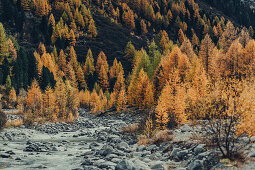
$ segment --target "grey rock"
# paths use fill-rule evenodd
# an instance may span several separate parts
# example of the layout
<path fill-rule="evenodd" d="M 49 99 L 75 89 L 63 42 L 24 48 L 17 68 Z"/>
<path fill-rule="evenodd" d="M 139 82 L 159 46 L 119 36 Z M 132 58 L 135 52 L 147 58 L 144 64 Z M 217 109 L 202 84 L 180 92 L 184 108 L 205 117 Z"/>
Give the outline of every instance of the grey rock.
<path fill-rule="evenodd" d="M 255 136 L 252 136 L 250 139 L 251 142 L 254 143 L 255 143 Z"/>
<path fill-rule="evenodd" d="M 164 162 L 160 161 L 158 161 L 154 162 L 151 166 L 151 169 L 154 170 L 165 170 L 166 168 L 164 166 Z"/>
<path fill-rule="evenodd" d="M 117 147 L 118 149 L 123 150 L 128 150 L 129 149 L 129 145 L 125 142 L 122 142 L 118 144 Z"/>
<path fill-rule="evenodd" d="M 249 143 L 250 142 L 250 138 L 248 137 L 243 137 L 242 139 L 244 143 Z"/>
<path fill-rule="evenodd" d="M 119 156 L 126 156 L 126 153 L 122 152 L 124 151 L 118 150 L 115 152 L 113 153 Z"/>
<path fill-rule="evenodd" d="M 99 159 L 95 161 L 93 165 L 95 166 L 99 166 L 104 163 L 106 162 L 106 161 L 102 159 Z"/>
<path fill-rule="evenodd" d="M 154 144 L 147 146 L 147 148 L 145 149 L 150 150 L 154 150 L 158 147 Z"/>
<path fill-rule="evenodd" d="M 181 151 L 181 149 L 179 148 L 173 148 L 172 153 L 171 151 L 170 157 L 175 158 L 177 157 L 177 153 Z"/>
<path fill-rule="evenodd" d="M 99 152 L 100 155 L 102 156 L 106 156 L 113 153 L 114 151 L 113 147 L 109 145 L 104 145 Z"/>
<path fill-rule="evenodd" d="M 80 156 L 94 155 L 93 154 L 95 153 L 92 151 L 88 151 L 84 153 Z"/>
<path fill-rule="evenodd" d="M 97 144 L 99 143 L 94 142 L 89 145 L 89 149 L 93 149 L 101 145 Z"/>
<path fill-rule="evenodd" d="M 105 168 L 109 169 L 109 168 L 113 169 L 116 165 L 117 164 L 109 161 L 104 161 L 106 162 L 103 162 L 97 166 L 100 168 Z"/>
<path fill-rule="evenodd" d="M 118 158 L 117 158 L 113 158 L 111 161 L 115 163 L 118 163 L 122 160 Z"/>
<path fill-rule="evenodd" d="M 199 144 L 194 150 L 195 155 L 196 155 L 204 151 L 205 144 Z"/>
<path fill-rule="evenodd" d="M 142 157 L 144 157 L 151 154 L 151 151 L 146 151 L 142 152 Z"/>
<path fill-rule="evenodd" d="M 11 150 L 7 151 L 4 153 L 11 155 L 15 155 L 15 153 Z"/>
<path fill-rule="evenodd" d="M 10 154 L 2 153 L 0 153 L 0 158 L 10 158 L 11 157 Z"/>
<path fill-rule="evenodd" d="M 200 162 L 202 161 L 196 160 L 195 161 L 189 164 L 188 169 L 189 170 L 198 170 L 202 169 L 203 164 Z"/>
<path fill-rule="evenodd" d="M 184 159 L 184 157 L 188 154 L 188 150 L 182 150 L 178 152 L 177 151 L 177 156 L 180 160 Z"/>
<path fill-rule="evenodd" d="M 125 159 L 126 160 L 123 160 L 117 164 L 117 167 L 116 165 L 115 170 L 135 170 L 135 166 L 133 162 L 129 160 Z"/>
<path fill-rule="evenodd" d="M 80 165 L 93 165 L 93 162 L 91 160 L 87 159 L 85 159 L 85 161 Z"/>
<path fill-rule="evenodd" d="M 191 132 L 192 130 L 192 128 L 190 126 L 186 125 L 185 125 L 181 127 L 181 132 Z"/>
<path fill-rule="evenodd" d="M 144 152 L 134 152 L 133 155 L 133 157 L 142 157 L 143 153 Z"/>
<path fill-rule="evenodd" d="M 148 158 L 144 158 L 143 161 L 143 162 L 148 163 L 152 161 Z"/>
<path fill-rule="evenodd" d="M 137 149 L 138 152 L 140 152 L 146 149 L 147 148 L 143 145 L 140 145 Z"/>
<path fill-rule="evenodd" d="M 252 149 L 248 155 L 248 157 L 255 157 L 255 149 Z"/>
<path fill-rule="evenodd" d="M 149 170 L 150 168 L 146 163 L 138 159 L 137 159 L 133 162 L 135 166 L 135 170 Z"/>
<path fill-rule="evenodd" d="M 115 154 L 110 154 L 106 156 L 106 160 L 107 159 L 117 158 L 119 156 Z"/>
<path fill-rule="evenodd" d="M 83 166 L 83 169 L 86 170 L 98 170 L 100 169 L 94 166 Z"/>

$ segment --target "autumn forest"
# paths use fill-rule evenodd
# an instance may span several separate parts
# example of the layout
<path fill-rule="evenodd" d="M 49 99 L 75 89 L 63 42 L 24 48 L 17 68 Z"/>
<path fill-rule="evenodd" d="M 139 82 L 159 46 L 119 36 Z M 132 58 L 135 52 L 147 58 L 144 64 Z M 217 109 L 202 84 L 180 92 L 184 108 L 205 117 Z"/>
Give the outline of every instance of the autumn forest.
<path fill-rule="evenodd" d="M 208 121 L 215 133 L 223 133 L 219 128 L 228 129 L 231 137 L 230 141 L 242 135 L 255 136 L 255 45 L 253 24 L 249 19 L 241 21 L 230 15 L 236 16 L 242 9 L 238 6 L 234 12 L 220 13 L 207 11 L 202 5 L 208 1 L 202 1 L 188 0 L 0 0 L 0 25 L 0 96 L 2 109 L 17 109 L 19 113 L 24 116 L 24 124 L 31 125 L 35 123 L 64 122 L 72 123 L 79 117 L 78 109 L 83 108 L 96 115 L 113 113 L 120 114 L 127 109 L 135 108 L 145 115 L 144 121 L 140 124 L 139 139 L 140 144 L 146 144 L 157 132 L 175 128 L 186 123 Z M 120 27 L 127 31 L 125 42 L 117 37 L 119 33 L 109 35 L 100 33 L 105 29 L 114 29 Z M 222 155 L 231 159 L 235 156 L 233 151 L 227 147 L 226 152 L 222 151 Z M 99 21 L 112 24 L 112 27 L 103 27 Z M 219 148 L 223 147 L 219 136 L 217 144 Z M 218 3 L 212 4 L 210 0 L 209 4 L 217 8 Z M 105 45 L 100 39 L 108 40 Z M 118 42 L 120 46 L 113 50 Z M 250 18 L 255 14 L 249 14 Z"/>

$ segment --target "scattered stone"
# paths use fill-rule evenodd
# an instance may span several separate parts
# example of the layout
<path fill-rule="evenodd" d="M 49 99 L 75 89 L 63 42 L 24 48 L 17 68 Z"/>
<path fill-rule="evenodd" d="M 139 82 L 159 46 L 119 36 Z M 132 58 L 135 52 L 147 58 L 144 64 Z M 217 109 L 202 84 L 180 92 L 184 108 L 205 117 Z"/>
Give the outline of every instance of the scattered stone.
<path fill-rule="evenodd" d="M 207 145 L 204 144 L 198 144 L 198 145 L 194 150 L 195 155 L 196 155 L 204 151 L 204 147 Z"/>
<path fill-rule="evenodd" d="M 190 126 L 186 125 L 185 125 L 181 127 L 181 132 L 191 132 L 192 130 L 192 128 Z"/>
<path fill-rule="evenodd" d="M 135 170 L 147 170 L 151 168 L 145 163 L 146 162 L 141 161 L 138 159 L 137 159 L 133 162 L 133 164 L 134 162 Z"/>
<path fill-rule="evenodd" d="M 0 153 L 0 158 L 11 158 L 10 154 L 4 153 Z"/>
<path fill-rule="evenodd" d="M 141 152 L 134 152 L 133 155 L 133 157 L 142 157 L 143 153 Z"/>
<path fill-rule="evenodd" d="M 164 166 L 164 162 L 160 161 L 158 161 L 154 162 L 151 166 L 151 169 L 154 170 L 165 170 L 166 168 Z"/>
<path fill-rule="evenodd" d="M 147 146 L 146 150 L 153 151 L 157 149 L 157 146 L 154 144 Z"/>
<path fill-rule="evenodd" d="M 137 149 L 138 152 L 140 152 L 146 149 L 147 148 L 143 145 L 140 145 Z"/>
<path fill-rule="evenodd" d="M 201 170 L 203 165 L 200 160 L 195 160 L 195 161 L 190 164 L 189 163 L 188 170 Z"/>
<path fill-rule="evenodd" d="M 90 161 L 92 160 L 86 159 L 85 160 L 81 165 L 93 165 L 93 162 Z"/>
<path fill-rule="evenodd" d="M 97 143 L 94 142 L 89 145 L 89 149 L 93 149 L 99 146 L 101 146 Z"/>
<path fill-rule="evenodd" d="M 248 155 L 248 157 L 255 157 L 255 149 L 252 149 Z"/>
<path fill-rule="evenodd" d="M 125 142 L 122 142 L 118 144 L 117 148 L 121 150 L 128 150 L 129 149 L 129 145 Z"/>
<path fill-rule="evenodd" d="M 122 160 L 118 158 L 117 158 L 113 158 L 111 161 L 115 163 L 118 163 Z"/>
<path fill-rule="evenodd" d="M 115 170 L 135 170 L 135 166 L 133 162 L 129 160 L 121 160 L 123 161 L 119 162 L 115 168 Z"/>
<path fill-rule="evenodd" d="M 181 149 L 179 148 L 173 148 L 173 149 L 170 155 L 171 158 L 176 158 L 177 157 L 177 153 L 181 151 Z"/>
<path fill-rule="evenodd" d="M 117 164 L 109 161 L 104 161 L 106 162 L 103 162 L 97 166 L 100 168 L 105 168 L 109 169 L 109 168 L 113 169 L 116 165 Z"/>
<path fill-rule="evenodd" d="M 11 150 L 7 151 L 4 153 L 11 155 L 15 155 L 15 153 Z"/>
<path fill-rule="evenodd" d="M 80 156 L 94 155 L 93 154 L 95 153 L 92 151 L 88 151 L 84 153 Z"/>
<path fill-rule="evenodd" d="M 83 166 L 83 169 L 86 170 L 99 170 L 99 168 L 92 166 Z"/>
<path fill-rule="evenodd" d="M 114 152 L 113 147 L 109 145 L 104 145 L 99 152 L 100 155 L 102 156 L 106 156 Z"/>
<path fill-rule="evenodd" d="M 189 151 L 188 153 L 188 150 L 182 150 L 178 152 L 176 153 L 178 154 L 176 154 L 179 159 L 179 160 L 183 160 L 184 159 L 187 154 L 188 156 Z"/>
<path fill-rule="evenodd" d="M 255 143 L 255 136 L 252 136 L 250 139 L 251 142 L 254 143 Z"/>

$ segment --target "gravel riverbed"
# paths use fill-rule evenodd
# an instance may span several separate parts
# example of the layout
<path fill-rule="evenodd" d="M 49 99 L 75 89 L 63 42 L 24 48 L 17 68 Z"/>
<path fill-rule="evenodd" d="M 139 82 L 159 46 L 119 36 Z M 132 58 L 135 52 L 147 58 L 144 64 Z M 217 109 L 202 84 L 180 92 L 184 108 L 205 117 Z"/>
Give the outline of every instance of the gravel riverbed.
<path fill-rule="evenodd" d="M 43 169 L 76 170 L 81 169 L 90 170 L 105 169 L 128 170 L 165 170 L 169 169 L 188 170 L 213 169 L 225 167 L 225 164 L 220 162 L 219 153 L 216 149 L 209 149 L 202 143 L 194 139 L 194 135 L 198 133 L 201 129 L 185 125 L 173 131 L 173 140 L 158 145 L 138 146 L 137 141 L 137 136 L 134 134 L 124 134 L 120 132 L 121 128 L 130 124 L 134 124 L 141 119 L 138 114 L 131 114 L 127 117 L 127 112 L 119 115 L 112 115 L 96 116 L 89 113 L 84 110 L 79 110 L 80 117 L 73 124 L 61 123 L 57 123 L 41 125 L 31 128 L 27 128 L 23 126 L 16 128 L 9 128 L 5 129 L 0 132 L 0 169 L 7 169 L 11 170 L 22 169 Z M 252 160 L 255 156 L 255 144 L 251 144 L 248 155 Z M 249 169 L 254 167 L 254 163 L 250 162 L 242 168 Z"/>

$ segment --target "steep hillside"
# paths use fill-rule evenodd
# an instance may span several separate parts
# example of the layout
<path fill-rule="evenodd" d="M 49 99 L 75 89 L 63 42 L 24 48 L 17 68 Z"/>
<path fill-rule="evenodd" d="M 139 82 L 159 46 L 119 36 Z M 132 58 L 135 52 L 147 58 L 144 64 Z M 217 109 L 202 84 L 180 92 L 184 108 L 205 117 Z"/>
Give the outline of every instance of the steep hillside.
<path fill-rule="evenodd" d="M 236 0 L 119 0 L 0 0 L 0 109 L 15 109 L 19 116 L 17 122 L 8 120 L 5 126 L 18 126 L 22 124 L 28 127 L 44 124 L 59 128 L 86 126 L 87 118 L 94 118 L 88 114 L 98 115 L 102 127 L 113 126 L 109 121 L 103 122 L 109 114 L 118 115 L 125 121 L 133 113 L 137 113 L 136 117 L 143 117 L 141 121 L 136 124 L 126 127 L 122 130 L 133 134 L 140 145 L 160 144 L 163 142 L 175 140 L 171 135 L 178 132 L 182 137 L 182 131 L 189 134 L 183 145 L 175 146 L 171 144 L 163 152 L 167 152 L 171 150 L 171 154 L 165 153 L 164 161 L 168 159 L 175 160 L 185 160 L 181 167 L 190 167 L 187 169 L 202 169 L 207 166 L 213 161 L 213 165 L 219 163 L 222 158 L 234 164 L 242 163 L 252 157 L 254 153 L 241 152 L 246 145 L 255 134 L 255 44 L 253 27 L 255 19 L 253 8 Z M 196 145 L 185 145 L 188 140 L 198 140 L 203 144 L 195 152 Z M 187 124 L 200 127 L 201 136 L 191 134 L 192 129 Z M 85 124 L 80 118 L 79 111 L 80 107 L 87 110 Z M 112 137 L 104 138 L 106 131 L 101 137 L 97 136 L 97 140 L 111 143 Z M 116 164 L 109 163 L 111 167 L 126 166 L 126 162 L 115 160 Z M 115 147 L 104 146 L 106 151 L 114 153 L 113 149 L 123 150 L 122 146 Z M 212 147 L 215 152 L 203 156 L 198 154 Z M 96 152 L 91 154 L 99 154 L 96 159 L 106 156 L 105 151 Z M 100 164 L 101 159 L 94 165 L 100 168 L 109 167 Z M 28 151 L 35 145 L 28 142 Z M 132 156 L 116 153 L 124 158 Z M 155 155 L 155 159 L 160 159 L 160 152 Z M 88 124 L 92 128 L 97 120 Z M 92 143 L 89 147 L 93 149 L 96 144 Z M 44 146 L 38 144 L 38 151 Z M 134 153 L 144 157 L 144 153 Z M 187 158 L 191 154 L 195 159 Z M 200 161 L 205 158 L 210 162 Z M 185 127 L 181 131 L 178 127 Z M 54 122 L 67 122 L 58 124 Z"/>
<path fill-rule="evenodd" d="M 229 18 L 231 18 L 232 21 L 237 23 L 240 25 L 246 26 L 248 29 L 250 26 L 255 27 L 255 5 L 254 1 L 250 0 L 235 0 L 237 1 L 229 0 L 212 0 L 214 1 L 208 0 L 197 0 L 197 3 L 204 7 L 209 6 L 213 6 L 215 10 L 216 9 L 220 11 L 221 11 L 221 13 Z"/>
<path fill-rule="evenodd" d="M 143 36 L 137 36 L 133 34 L 131 34 L 131 31 L 124 27 L 120 24 L 117 24 L 110 21 L 110 19 L 104 17 L 99 14 L 95 13 L 93 16 L 94 19 L 97 27 L 98 34 L 96 38 L 92 39 L 84 37 L 79 37 L 76 44 L 75 49 L 78 56 L 78 61 L 81 62 L 85 62 L 85 53 L 86 55 L 88 50 L 90 47 L 92 51 L 94 55 L 94 56 L 98 56 L 98 54 L 103 50 L 106 55 L 109 63 L 111 66 L 113 62 L 115 58 L 116 58 L 123 63 L 124 68 L 127 69 L 127 65 L 124 64 L 128 62 L 123 59 L 125 48 L 128 42 L 131 41 L 137 49 L 139 49 L 148 45 L 149 40 L 147 37 Z"/>

